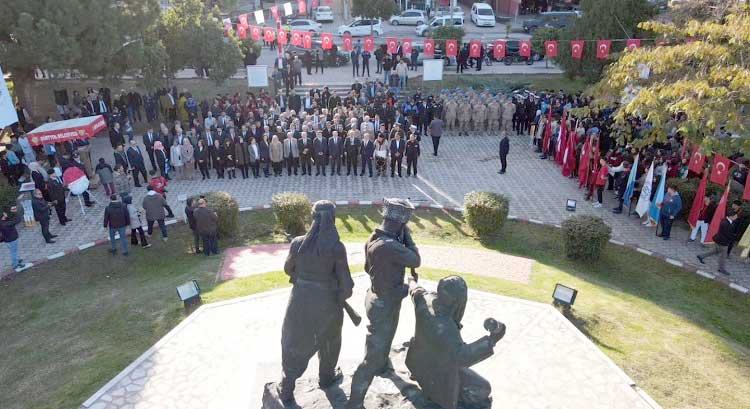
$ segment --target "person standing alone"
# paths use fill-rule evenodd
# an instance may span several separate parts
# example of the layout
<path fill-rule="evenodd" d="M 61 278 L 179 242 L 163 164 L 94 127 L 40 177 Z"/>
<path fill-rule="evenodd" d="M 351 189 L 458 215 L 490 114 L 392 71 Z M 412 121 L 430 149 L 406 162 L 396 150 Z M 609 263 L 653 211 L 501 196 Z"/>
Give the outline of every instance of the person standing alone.
<path fill-rule="evenodd" d="M 500 174 L 505 174 L 507 167 L 507 156 L 509 152 L 509 139 L 507 133 L 503 132 L 503 136 L 500 142 L 499 147 L 499 155 L 501 163 L 501 170 L 497 172 Z"/>
<path fill-rule="evenodd" d="M 218 217 L 215 211 L 207 207 L 207 202 L 203 197 L 198 200 L 198 207 L 194 210 L 192 215 L 195 220 L 196 229 L 201 238 L 203 245 L 204 254 L 208 256 L 212 254 L 218 254 Z"/>
<path fill-rule="evenodd" d="M 115 234 L 119 235 L 123 255 L 128 257 L 128 246 L 126 234 L 126 229 L 130 222 L 130 216 L 127 207 L 121 202 L 115 193 L 110 196 L 111 203 L 105 208 L 103 224 L 103 228 L 108 228 L 111 247 L 109 252 L 113 254 L 117 254 L 116 239 Z"/>

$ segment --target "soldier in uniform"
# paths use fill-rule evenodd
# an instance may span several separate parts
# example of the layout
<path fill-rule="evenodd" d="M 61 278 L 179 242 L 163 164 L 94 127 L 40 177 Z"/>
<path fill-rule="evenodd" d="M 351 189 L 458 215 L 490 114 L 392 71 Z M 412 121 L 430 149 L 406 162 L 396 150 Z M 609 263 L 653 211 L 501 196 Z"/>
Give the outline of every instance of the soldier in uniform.
<path fill-rule="evenodd" d="M 336 367 L 341 345 L 341 333 L 343 322 L 343 303 L 352 295 L 353 283 L 348 266 L 346 249 L 340 240 L 335 225 L 335 205 L 329 201 L 318 201 L 313 205 L 312 226 L 306 235 L 297 237 L 292 242 L 284 268 L 293 285 L 282 328 L 282 379 L 277 388 L 278 398 L 285 403 L 294 402 L 295 381 L 306 371 L 309 359 L 317 352 L 319 360 L 319 386 L 325 389 L 341 378 L 342 374 Z"/>
<path fill-rule="evenodd" d="M 458 103 L 458 119 L 460 124 L 459 135 L 462 131 L 467 137 L 468 135 L 469 122 L 471 118 L 471 105 L 467 98 Z"/>
<path fill-rule="evenodd" d="M 445 105 L 445 121 L 447 125 L 447 130 L 452 131 L 455 129 L 456 116 L 458 108 L 458 105 L 454 99 L 450 98 Z"/>
<path fill-rule="evenodd" d="M 485 320 L 485 328 L 491 333 L 467 345 L 461 337 L 461 322 L 467 302 L 467 286 L 464 280 L 456 275 L 440 279 L 436 293 L 428 291 L 417 284 L 415 279 L 409 279 L 410 294 L 415 308 L 416 324 L 415 335 L 411 340 L 406 359 L 406 365 L 425 395 L 444 409 L 455 409 L 459 402 L 468 407 L 491 407 L 491 384 L 469 367 L 486 359 L 493 355 L 493 348 L 505 333 L 505 325 L 492 319 Z"/>
<path fill-rule="evenodd" d="M 488 108 L 488 118 L 489 130 L 494 132 L 499 130 L 499 123 L 501 111 L 500 105 L 496 98 L 489 103 Z"/>
<path fill-rule="evenodd" d="M 485 132 L 486 108 L 483 102 L 478 98 L 474 100 L 472 112 L 473 129 L 477 132 Z"/>
<path fill-rule="evenodd" d="M 348 404 L 348 409 L 361 409 L 368 389 L 375 375 L 382 372 L 388 368 L 388 357 L 398 324 L 401 302 L 408 292 L 408 286 L 404 283 L 405 267 L 415 268 L 420 266 L 421 260 L 419 253 L 406 225 L 414 208 L 406 199 L 384 199 L 384 218 L 380 227 L 375 230 L 365 246 L 366 259 L 365 270 L 371 278 L 371 286 L 366 296 L 365 303 L 366 311 L 369 322 L 366 340 L 366 354 L 364 360 L 358 367 L 353 376 L 350 398 Z"/>
<path fill-rule="evenodd" d="M 513 128 L 513 120 L 515 112 L 516 107 L 511 98 L 506 100 L 503 106 L 502 119 L 502 127 L 503 131 L 509 134 Z"/>

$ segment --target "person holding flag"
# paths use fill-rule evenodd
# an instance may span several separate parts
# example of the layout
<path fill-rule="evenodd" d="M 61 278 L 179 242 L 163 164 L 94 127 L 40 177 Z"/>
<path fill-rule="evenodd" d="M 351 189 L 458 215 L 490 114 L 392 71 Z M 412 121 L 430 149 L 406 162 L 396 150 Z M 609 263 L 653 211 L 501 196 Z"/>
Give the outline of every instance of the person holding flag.
<path fill-rule="evenodd" d="M 725 275 L 731 275 L 726 269 L 727 250 L 730 244 L 734 242 L 735 238 L 735 224 L 738 216 L 736 212 L 732 209 L 727 210 L 727 204 L 729 191 L 729 187 L 727 187 L 717 207 L 710 225 L 708 236 L 710 241 L 714 246 L 710 251 L 696 256 L 701 264 L 705 264 L 705 259 L 714 256 L 718 256 L 718 272 Z"/>
<path fill-rule="evenodd" d="M 648 171 L 643 182 L 643 184 L 636 208 L 636 212 L 638 213 L 639 217 L 643 217 L 648 211 L 650 207 L 651 203 L 651 196 L 653 184 L 654 170 L 654 163 L 652 160 Z M 643 225 L 648 225 L 651 223 L 647 220 Z"/>
<path fill-rule="evenodd" d="M 636 179 L 640 155 L 638 154 L 635 158 L 634 164 L 631 167 L 627 161 L 623 162 L 624 168 L 621 176 L 619 177 L 623 180 L 627 175 L 627 181 L 624 190 L 622 190 L 622 186 L 618 189 L 619 197 L 619 206 L 613 209 L 613 213 L 618 214 L 622 213 L 623 205 L 627 206 L 630 210 L 631 201 L 635 188 Z"/>
<path fill-rule="evenodd" d="M 662 164 L 657 170 L 661 175 L 660 181 L 652 200 L 649 208 L 647 222 L 643 225 L 652 226 L 656 226 L 657 228 L 660 220 L 661 206 L 664 200 L 666 179 L 667 175 L 666 174 L 667 169 L 666 164 Z"/>

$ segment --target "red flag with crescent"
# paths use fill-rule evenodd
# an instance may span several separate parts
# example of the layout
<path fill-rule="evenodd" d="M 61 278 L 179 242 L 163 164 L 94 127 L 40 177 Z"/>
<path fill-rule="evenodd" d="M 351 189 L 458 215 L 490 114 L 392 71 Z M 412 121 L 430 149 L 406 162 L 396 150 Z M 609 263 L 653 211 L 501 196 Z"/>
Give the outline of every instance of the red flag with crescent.
<path fill-rule="evenodd" d="M 597 43 L 597 52 L 596 54 L 598 59 L 604 59 L 608 58 L 610 52 L 611 44 L 611 40 L 598 40 Z"/>
<path fill-rule="evenodd" d="M 749 172 L 746 178 L 745 186 L 744 188 L 743 197 L 742 195 L 743 200 L 750 200 L 750 172 Z"/>
<path fill-rule="evenodd" d="M 476 58 L 480 57 L 481 49 L 481 42 L 478 40 L 471 40 L 470 42 L 469 49 L 469 53 L 470 57 L 475 58 Z"/>
<path fill-rule="evenodd" d="M 239 25 L 237 28 L 237 30 L 238 38 L 243 39 L 243 40 L 247 38 L 247 29 L 245 26 Z"/>
<path fill-rule="evenodd" d="M 499 60 L 505 58 L 506 54 L 506 41 L 504 40 L 496 40 L 493 45 L 493 57 L 497 60 Z"/>
<path fill-rule="evenodd" d="M 312 47 L 312 33 L 310 32 L 304 32 L 303 35 L 303 47 L 307 49 L 313 48 Z"/>
<path fill-rule="evenodd" d="M 365 51 L 372 52 L 374 51 L 374 40 L 372 36 L 368 36 L 364 38 L 364 45 L 363 47 Z"/>
<path fill-rule="evenodd" d="M 275 20 L 278 21 L 279 17 L 278 12 L 278 7 L 276 6 L 272 6 L 271 9 L 272 15 Z"/>
<path fill-rule="evenodd" d="M 446 40 L 446 56 L 452 57 L 456 57 L 457 55 L 457 40 Z"/>
<path fill-rule="evenodd" d="M 283 45 L 287 44 L 288 39 L 288 35 L 286 31 L 282 29 L 278 33 L 278 43 L 281 45 Z"/>
<path fill-rule="evenodd" d="M 248 14 L 242 14 L 238 16 L 239 24 L 237 25 L 244 27 L 246 30 L 249 26 L 248 21 Z"/>
<path fill-rule="evenodd" d="M 302 46 L 302 32 L 298 31 L 292 31 L 291 36 L 291 42 L 293 46 L 297 46 L 298 47 Z"/>
<path fill-rule="evenodd" d="M 424 48 L 423 53 L 425 58 L 430 58 L 434 57 L 434 40 L 432 39 L 428 39 L 424 41 Z"/>
<path fill-rule="evenodd" d="M 704 174 L 698 186 L 691 208 L 688 219 L 687 220 L 689 225 L 693 228 L 696 226 L 701 212 L 705 204 L 705 197 L 707 185 L 708 175 Z"/>
<path fill-rule="evenodd" d="M 269 42 L 273 42 L 275 39 L 275 34 L 274 29 L 269 27 L 266 27 L 263 29 L 264 33 L 264 41 Z"/>
<path fill-rule="evenodd" d="M 692 152 L 688 168 L 689 171 L 699 175 L 703 172 L 703 168 L 705 163 L 706 157 L 703 153 L 700 152 L 700 145 L 695 145 Z"/>
<path fill-rule="evenodd" d="M 406 55 L 410 55 L 412 51 L 412 40 L 409 38 L 405 38 L 401 40 L 403 54 Z"/>
<path fill-rule="evenodd" d="M 396 38 L 389 37 L 386 41 L 387 45 L 387 52 L 391 54 L 396 54 L 398 51 L 398 42 Z"/>
<path fill-rule="evenodd" d="M 581 59 L 583 54 L 584 47 L 584 43 L 585 44 L 583 40 L 574 40 L 570 42 L 571 50 L 571 57 L 574 59 Z"/>
<path fill-rule="evenodd" d="M 710 181 L 723 186 L 726 183 L 729 172 L 730 164 L 731 164 L 730 160 L 717 153 L 714 155 L 713 160 L 712 171 L 710 177 Z"/>
<path fill-rule="evenodd" d="M 639 39 L 630 39 L 626 41 L 626 50 L 629 51 L 633 51 L 641 47 L 641 40 Z"/>
<path fill-rule="evenodd" d="M 531 52 L 532 46 L 530 41 L 520 41 L 519 44 L 519 52 L 520 56 L 525 57 L 531 57 Z"/>
<path fill-rule="evenodd" d="M 547 58 L 556 58 L 558 55 L 558 42 L 556 41 L 545 41 L 544 45 L 545 49 L 545 54 Z"/>
<path fill-rule="evenodd" d="M 261 39 L 261 27 L 257 26 L 251 26 L 250 29 L 251 34 L 251 38 L 256 41 Z"/>
<path fill-rule="evenodd" d="M 328 33 L 322 33 L 321 35 L 322 49 L 326 50 L 330 50 L 331 49 L 333 45 L 333 41 L 332 34 Z"/>
<path fill-rule="evenodd" d="M 343 37 L 343 50 L 349 52 L 353 50 L 353 46 L 352 37 L 350 34 L 344 34 Z"/>
<path fill-rule="evenodd" d="M 301 15 L 306 15 L 307 9 L 305 0 L 298 0 L 298 13 Z"/>
<path fill-rule="evenodd" d="M 714 243 L 714 236 L 718 233 L 720 226 L 721 222 L 725 219 L 726 215 L 727 208 L 727 204 L 729 197 L 730 186 L 727 186 L 717 206 L 712 219 L 710 222 L 708 232 L 704 244 L 710 244 Z"/>

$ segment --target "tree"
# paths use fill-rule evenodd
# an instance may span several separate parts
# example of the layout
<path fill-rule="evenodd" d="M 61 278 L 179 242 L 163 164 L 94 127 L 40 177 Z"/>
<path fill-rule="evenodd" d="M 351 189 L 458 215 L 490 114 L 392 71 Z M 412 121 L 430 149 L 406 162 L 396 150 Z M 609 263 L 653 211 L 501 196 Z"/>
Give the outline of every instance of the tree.
<path fill-rule="evenodd" d="M 371 19 L 380 19 L 384 21 L 389 19 L 396 11 L 396 3 L 392 0 L 352 0 L 352 14 L 359 17 Z M 371 26 L 371 34 L 372 32 L 372 24 Z"/>
<path fill-rule="evenodd" d="M 571 26 L 561 30 L 557 61 L 569 76 L 584 76 L 593 81 L 599 79 L 602 71 L 609 61 L 596 59 L 596 40 L 609 39 L 638 38 L 641 34 L 638 30 L 638 24 L 651 18 L 656 12 L 656 8 L 646 0 L 581 0 L 581 6 L 582 16 Z M 587 40 L 581 61 L 571 58 L 570 40 Z M 624 49 L 624 42 L 619 41 L 612 44 L 611 52 L 618 52 Z M 536 37 L 541 41 L 554 39 Z"/>
<path fill-rule="evenodd" d="M 216 7 L 207 11 L 202 0 L 181 0 L 162 14 L 159 26 L 159 36 L 164 45 L 167 55 L 166 73 L 171 77 L 179 70 L 186 67 L 192 67 L 200 72 L 208 71 L 209 77 L 220 83 L 235 74 L 242 58 L 239 42 L 232 31 L 228 37 L 224 37 L 224 29 L 220 17 L 219 11 Z"/>
<path fill-rule="evenodd" d="M 15 84 L 17 97 L 25 107 L 32 108 L 31 85 L 35 70 L 55 70 L 76 71 L 85 76 L 101 77 L 105 83 L 114 82 L 126 74 L 134 74 L 147 65 L 146 56 L 160 53 L 160 43 L 143 41 L 143 34 L 156 20 L 159 14 L 159 6 L 156 0 L 4 0 L 0 17 L 0 60 L 4 65 L 4 70 L 10 73 Z"/>
<path fill-rule="evenodd" d="M 430 36 L 431 38 L 435 39 L 435 46 L 442 49 L 442 50 L 446 50 L 445 45 L 445 40 L 456 40 L 460 48 L 465 33 L 464 29 L 460 27 L 450 26 L 441 26 L 431 31 Z"/>
<path fill-rule="evenodd" d="M 712 150 L 727 154 L 737 152 L 750 153 L 750 139 L 747 135 L 750 122 L 747 113 L 750 102 L 750 54 L 746 51 L 750 45 L 750 12 L 746 6 L 739 5 L 718 19 L 690 20 L 682 24 L 652 21 L 640 24 L 641 29 L 653 31 L 668 44 L 664 46 L 652 46 L 624 53 L 608 69 L 602 79 L 591 91 L 599 105 L 615 107 L 615 124 L 627 134 L 629 117 L 636 116 L 645 119 L 652 125 L 652 130 L 636 143 L 641 145 L 665 140 L 671 129 L 675 128 L 692 142 L 700 143 L 708 151 Z"/>

